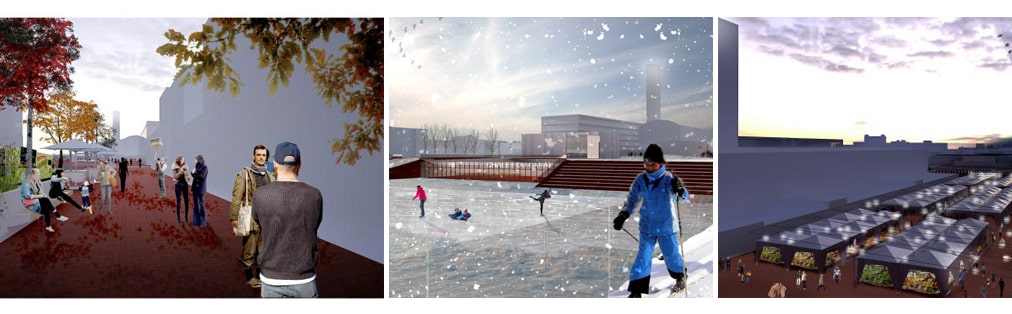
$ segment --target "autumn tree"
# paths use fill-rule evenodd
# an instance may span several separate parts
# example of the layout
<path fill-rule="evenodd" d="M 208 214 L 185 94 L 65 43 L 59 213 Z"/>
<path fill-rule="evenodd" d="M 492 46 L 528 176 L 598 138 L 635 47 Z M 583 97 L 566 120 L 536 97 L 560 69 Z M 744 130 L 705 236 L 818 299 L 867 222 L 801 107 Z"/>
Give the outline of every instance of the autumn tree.
<path fill-rule="evenodd" d="M 74 138 L 78 138 L 88 141 L 97 141 L 97 135 L 96 130 L 98 126 L 100 114 L 97 109 L 97 105 L 93 102 L 87 102 L 74 99 L 75 95 L 73 91 L 61 91 L 48 96 L 48 109 L 39 112 L 34 118 L 34 124 L 49 136 L 42 139 L 55 144 L 64 142 Z M 63 168 L 63 150 L 60 150 L 59 168 Z"/>
<path fill-rule="evenodd" d="M 2 18 L 0 22 L 0 110 L 9 107 L 28 111 L 27 134 L 27 168 L 33 167 L 32 144 L 33 115 L 35 111 L 45 111 L 48 107 L 45 93 L 54 91 L 71 90 L 73 81 L 69 78 L 74 69 L 70 64 L 79 58 L 81 46 L 73 32 L 73 24 L 70 20 L 55 18 Z"/>
<path fill-rule="evenodd" d="M 236 49 L 235 40 L 240 34 L 252 42 L 251 47 L 259 50 L 259 67 L 268 69 L 269 92 L 273 95 L 279 84 L 287 87 L 296 63 L 304 64 L 306 72 L 311 75 L 317 91 L 329 107 L 341 103 L 343 112 L 359 112 L 358 123 L 344 123 L 344 137 L 331 141 L 331 152 L 339 154 L 336 162 L 354 165 L 363 150 L 371 154 L 381 149 L 383 132 L 383 18 L 337 19 L 326 18 L 308 19 L 264 18 L 215 18 L 200 31 L 194 32 L 188 36 L 171 29 L 164 33 L 169 42 L 157 48 L 158 54 L 174 57 L 180 84 L 196 84 L 206 79 L 206 88 L 220 92 L 227 90 L 234 96 L 239 94 L 242 84 L 238 72 L 233 69 L 226 54 Z M 331 46 L 330 36 L 343 35 L 351 42 L 326 49 L 313 48 L 312 43 L 321 40 Z"/>

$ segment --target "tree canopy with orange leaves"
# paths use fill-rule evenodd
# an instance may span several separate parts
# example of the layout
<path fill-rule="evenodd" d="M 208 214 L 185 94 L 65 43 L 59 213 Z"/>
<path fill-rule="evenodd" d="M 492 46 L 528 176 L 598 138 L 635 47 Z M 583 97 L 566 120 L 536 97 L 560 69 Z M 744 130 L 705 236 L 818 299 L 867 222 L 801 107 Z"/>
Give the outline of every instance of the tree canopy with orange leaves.
<path fill-rule="evenodd" d="M 96 141 L 98 137 L 98 127 L 103 119 L 97 108 L 97 104 L 91 101 L 87 102 L 74 99 L 75 95 L 73 91 L 61 91 L 49 96 L 48 101 L 48 108 L 35 114 L 34 119 L 35 126 L 41 129 L 49 137 L 43 137 L 42 140 L 56 144 L 77 138 L 87 141 Z M 59 167 L 63 167 L 63 152 L 61 149 Z"/>
<path fill-rule="evenodd" d="M 360 158 L 361 150 L 371 154 L 381 149 L 383 132 L 383 18 L 326 18 L 304 19 L 272 18 L 215 18 L 201 30 L 186 36 L 170 28 L 164 35 L 170 41 L 157 48 L 158 54 L 175 57 L 176 78 L 182 78 L 179 84 L 196 84 L 205 79 L 207 88 L 220 92 L 227 90 L 234 96 L 239 93 L 242 85 L 238 72 L 232 68 L 226 55 L 236 49 L 235 40 L 237 35 L 246 36 L 259 50 L 259 67 L 268 69 L 269 92 L 273 95 L 279 84 L 287 87 L 296 62 L 304 64 L 306 73 L 310 74 L 320 96 L 325 100 L 328 107 L 341 103 L 343 113 L 359 112 L 358 123 L 344 123 L 344 137 L 331 141 L 331 151 L 339 154 L 337 162 L 352 165 Z M 350 43 L 327 49 L 312 48 L 311 44 L 320 39 L 328 44 L 332 35 L 345 35 Z"/>

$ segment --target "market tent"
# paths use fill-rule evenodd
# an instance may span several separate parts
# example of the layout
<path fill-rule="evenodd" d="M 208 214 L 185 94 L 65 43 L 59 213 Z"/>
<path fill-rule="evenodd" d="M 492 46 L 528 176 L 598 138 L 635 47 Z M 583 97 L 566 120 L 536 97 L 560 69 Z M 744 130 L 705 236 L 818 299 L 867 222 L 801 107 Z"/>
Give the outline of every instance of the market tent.
<path fill-rule="evenodd" d="M 887 242 L 857 257 L 855 281 L 894 288 L 898 291 L 902 289 L 934 295 L 944 296 L 951 292 L 955 274 L 960 272 L 960 261 L 970 262 L 986 243 L 988 226 L 986 222 L 970 219 L 958 220 L 931 215 L 925 218 L 925 222 L 909 229 Z"/>
<path fill-rule="evenodd" d="M 899 262 L 908 258 L 908 256 L 915 251 L 905 243 L 901 245 L 895 245 L 887 242 L 874 248 L 870 249 L 865 252 L 865 258 L 873 259 L 886 262 Z"/>
<path fill-rule="evenodd" d="M 1012 186 L 1012 174 L 1009 175 L 998 179 L 997 178 L 994 182 L 995 186 L 1002 187 L 1000 188 L 1005 188 L 1011 186 Z"/>
<path fill-rule="evenodd" d="M 995 229 L 1003 227 L 1005 218 L 1009 217 L 1012 201 L 1012 188 L 1000 189 L 994 186 L 989 186 L 982 189 L 972 196 L 944 211 L 944 215 L 955 218 L 975 218 L 989 221 Z"/>
<path fill-rule="evenodd" d="M 964 198 L 968 195 L 968 190 L 966 186 L 941 184 L 933 186 L 893 198 L 885 201 L 880 204 L 878 208 L 881 210 L 894 211 L 902 214 L 906 217 L 904 220 L 915 222 L 930 213 L 946 207 Z"/>
<path fill-rule="evenodd" d="M 961 185 L 966 186 L 972 188 L 981 187 L 984 185 L 986 185 L 988 180 L 997 178 L 999 174 L 989 173 L 974 173 L 968 175 L 956 178 L 947 182 L 946 184 L 953 185 Z"/>
<path fill-rule="evenodd" d="M 879 238 L 871 239 L 880 234 L 890 226 L 898 224 L 898 215 L 887 213 L 878 213 L 862 209 L 856 209 L 825 218 L 773 235 L 766 235 L 756 241 L 756 251 L 759 260 L 774 263 L 783 263 L 785 267 L 796 266 L 821 271 L 839 261 L 843 252 L 848 252 L 848 247 L 853 243 L 865 243 L 867 248 L 869 242 L 876 243 Z"/>
<path fill-rule="evenodd" d="M 944 252 L 952 254 L 960 254 L 965 251 L 970 242 L 955 241 L 949 240 L 935 239 L 930 241 L 929 241 L 921 247 L 924 248 Z"/>

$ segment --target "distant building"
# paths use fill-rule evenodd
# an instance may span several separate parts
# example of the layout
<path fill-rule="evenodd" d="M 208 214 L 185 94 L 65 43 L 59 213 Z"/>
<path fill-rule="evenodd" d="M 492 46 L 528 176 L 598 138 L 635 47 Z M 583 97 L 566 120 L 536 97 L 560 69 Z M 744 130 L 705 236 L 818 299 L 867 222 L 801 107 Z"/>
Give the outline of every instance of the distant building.
<path fill-rule="evenodd" d="M 548 132 L 536 134 L 524 134 L 522 139 L 523 145 L 523 155 L 528 156 L 536 155 L 545 156 L 565 156 L 568 158 L 585 158 L 594 159 L 601 158 L 599 146 L 601 137 L 597 132 Z"/>
<path fill-rule="evenodd" d="M 583 134 L 587 136 L 592 135 L 598 137 L 599 158 L 617 158 L 639 152 L 639 129 L 642 124 L 586 115 L 573 114 L 571 115 L 547 116 L 542 117 L 542 137 L 535 137 L 524 135 L 523 155 L 560 155 L 558 148 L 554 148 L 553 141 L 565 141 L 565 134 Z M 588 143 L 592 143 L 595 139 L 587 139 Z M 528 143 L 529 140 L 534 142 Z"/>
<path fill-rule="evenodd" d="M 154 134 L 157 130 L 159 125 L 159 121 L 147 121 L 145 125 L 145 126 L 141 132 L 140 136 L 146 138 L 151 138 L 150 134 Z"/>
<path fill-rule="evenodd" d="M 152 161 L 155 155 L 155 151 L 154 148 L 150 146 L 150 142 L 147 138 L 137 135 L 133 135 L 119 140 L 117 145 L 115 148 L 116 152 L 114 156 L 135 159 L 139 158 L 143 160 Z M 192 160 L 193 156 L 186 156 L 189 161 L 188 162 L 192 164 Z M 146 162 L 147 164 L 151 164 L 151 162 Z"/>
<path fill-rule="evenodd" d="M 853 147 L 875 147 L 899 149 L 920 149 L 937 152 L 943 152 L 948 150 L 948 143 L 935 143 L 931 141 L 924 141 L 920 143 L 913 143 L 902 140 L 891 142 L 887 142 L 887 137 L 884 135 L 874 136 L 864 135 L 865 141 L 863 142 L 854 142 Z"/>
<path fill-rule="evenodd" d="M 738 136 L 738 147 L 843 147 L 843 139 L 822 139 L 800 138 L 770 137 L 746 136 Z"/>
<path fill-rule="evenodd" d="M 864 145 L 873 146 L 885 146 L 887 143 L 887 138 L 884 134 L 879 136 L 873 136 L 865 134 L 864 137 Z M 859 142 L 855 142 L 854 145 L 857 146 Z"/>
<path fill-rule="evenodd" d="M 390 126 L 388 131 L 389 145 L 388 143 L 389 154 L 394 155 L 400 155 L 403 157 L 408 158 L 417 157 L 425 151 L 423 150 L 424 144 L 424 130 L 416 128 L 403 128 Z"/>

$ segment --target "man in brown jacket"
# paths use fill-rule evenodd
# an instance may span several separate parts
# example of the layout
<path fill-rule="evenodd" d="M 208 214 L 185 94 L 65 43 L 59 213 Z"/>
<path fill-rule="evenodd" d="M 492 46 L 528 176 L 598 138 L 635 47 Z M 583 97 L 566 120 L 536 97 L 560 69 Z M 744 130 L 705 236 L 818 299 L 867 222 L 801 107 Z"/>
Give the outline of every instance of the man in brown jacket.
<path fill-rule="evenodd" d="M 238 214 L 240 206 L 252 204 L 254 192 L 259 188 L 275 180 L 272 174 L 268 172 L 265 163 L 270 154 L 264 145 L 256 145 L 253 151 L 253 161 L 250 166 L 244 167 L 237 175 L 233 187 L 230 211 L 230 220 L 234 231 L 238 225 Z M 260 228 L 256 222 L 251 222 L 252 226 L 248 235 L 242 238 L 243 250 L 240 260 L 248 285 L 252 288 L 260 288 L 262 284 L 253 265 L 257 259 L 261 246 Z"/>

